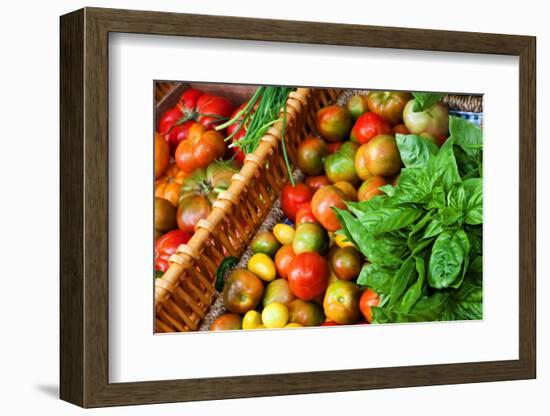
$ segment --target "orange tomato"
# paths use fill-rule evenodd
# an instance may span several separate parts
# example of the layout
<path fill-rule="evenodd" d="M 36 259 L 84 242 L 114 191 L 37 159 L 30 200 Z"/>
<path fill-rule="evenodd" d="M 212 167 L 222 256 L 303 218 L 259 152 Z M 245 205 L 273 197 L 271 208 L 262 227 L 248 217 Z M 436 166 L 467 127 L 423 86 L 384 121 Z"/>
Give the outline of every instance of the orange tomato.
<path fill-rule="evenodd" d="M 175 163 L 171 163 L 166 170 L 164 176 L 156 180 L 155 185 L 155 197 L 163 198 L 169 201 L 176 207 L 178 203 L 178 199 L 183 182 L 187 175 L 187 174 L 180 170 Z"/>
<path fill-rule="evenodd" d="M 168 166 L 170 158 L 169 146 L 165 139 L 159 134 L 155 132 L 155 177 L 156 179 L 162 176 Z"/>

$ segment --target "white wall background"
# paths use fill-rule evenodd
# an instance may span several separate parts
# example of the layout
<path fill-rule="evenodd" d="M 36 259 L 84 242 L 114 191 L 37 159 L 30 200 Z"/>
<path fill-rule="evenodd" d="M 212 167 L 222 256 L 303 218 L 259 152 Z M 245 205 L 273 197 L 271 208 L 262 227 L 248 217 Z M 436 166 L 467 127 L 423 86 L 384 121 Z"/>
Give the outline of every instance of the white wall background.
<path fill-rule="evenodd" d="M 544 76 L 550 69 L 545 63 L 550 57 L 550 34 L 544 2 L 527 0 L 521 3 L 464 1 L 448 5 L 441 1 L 395 0 L 389 8 L 388 2 L 318 1 L 275 0 L 270 2 L 235 0 L 224 2 L 211 0 L 193 1 L 184 0 L 82 1 L 57 0 L 45 2 L 19 0 L 3 3 L 0 15 L 2 63 L 0 67 L 0 105 L 1 135 L 0 160 L 2 195 L 0 222 L 1 267 L 4 284 L 0 304 L 2 333 L 0 347 L 0 408 L 3 414 L 44 414 L 67 415 L 81 414 L 82 410 L 58 400 L 58 184 L 59 164 L 58 129 L 59 51 L 58 16 L 84 6 L 96 6 L 318 21 L 537 35 L 538 62 L 538 224 L 538 380 L 330 394 L 325 394 L 119 408 L 87 411 L 87 414 L 120 415 L 165 415 L 248 414 L 275 415 L 314 411 L 320 415 L 351 413 L 372 414 L 445 415 L 484 414 L 515 415 L 519 414 L 542 415 L 550 411 L 550 363 L 543 349 L 548 348 L 550 332 L 546 321 L 549 309 L 543 304 L 550 301 L 549 287 L 543 280 L 548 268 L 548 260 L 543 258 L 550 228 L 541 214 L 549 208 L 548 192 L 542 193 L 548 170 L 542 166 L 550 156 L 550 146 L 543 141 L 549 123 L 543 124 L 546 105 L 550 100 L 550 77 Z M 33 274 L 24 270 L 33 268 Z"/>

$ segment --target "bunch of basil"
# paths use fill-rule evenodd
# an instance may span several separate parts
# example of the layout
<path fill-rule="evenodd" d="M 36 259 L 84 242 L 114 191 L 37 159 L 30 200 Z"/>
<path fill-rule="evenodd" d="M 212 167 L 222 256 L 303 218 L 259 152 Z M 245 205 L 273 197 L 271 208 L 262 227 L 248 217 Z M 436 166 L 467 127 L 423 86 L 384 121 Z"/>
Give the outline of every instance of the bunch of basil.
<path fill-rule="evenodd" d="M 461 118 L 451 116 L 449 122 L 450 136 L 439 149 L 432 143 L 416 135 L 396 135 L 396 142 L 404 165 L 396 186 L 386 185 L 380 189 L 386 194 L 366 201 L 348 203 L 348 210 L 336 210 L 344 233 L 369 260 L 363 267 L 357 282 L 379 293 L 381 301 L 378 307 L 373 308 L 373 323 L 482 319 L 482 134 L 480 128 Z"/>

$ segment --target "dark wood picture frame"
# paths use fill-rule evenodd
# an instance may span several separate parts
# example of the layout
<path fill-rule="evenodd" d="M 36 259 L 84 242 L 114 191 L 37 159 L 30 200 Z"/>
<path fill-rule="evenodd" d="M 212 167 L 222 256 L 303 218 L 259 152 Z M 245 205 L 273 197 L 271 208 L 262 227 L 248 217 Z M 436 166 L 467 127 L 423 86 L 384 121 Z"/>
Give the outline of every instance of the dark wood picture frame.
<path fill-rule="evenodd" d="M 61 163 L 60 324 L 60 395 L 63 400 L 85 407 L 93 407 L 261 396 L 346 391 L 369 389 L 526 379 L 536 378 L 536 273 L 536 64 L 536 38 L 524 36 L 305 22 L 93 8 L 85 8 L 60 17 L 60 58 Z M 110 32 L 305 43 L 509 55 L 518 56 L 520 69 L 519 114 L 520 199 L 519 300 L 519 359 L 515 360 L 300 373 L 127 383 L 109 383 L 108 373 L 108 37 Z"/>

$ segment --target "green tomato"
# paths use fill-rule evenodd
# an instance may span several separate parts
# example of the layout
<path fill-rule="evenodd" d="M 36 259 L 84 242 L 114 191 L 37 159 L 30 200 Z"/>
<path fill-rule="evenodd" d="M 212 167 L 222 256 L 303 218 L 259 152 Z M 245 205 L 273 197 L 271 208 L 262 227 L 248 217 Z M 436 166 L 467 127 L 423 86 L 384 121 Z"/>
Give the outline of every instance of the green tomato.
<path fill-rule="evenodd" d="M 300 223 L 297 227 L 293 243 L 293 250 L 296 255 L 306 252 L 314 252 L 323 253 L 328 249 L 329 238 L 325 229 L 320 225 L 316 223 Z"/>
<path fill-rule="evenodd" d="M 344 181 L 354 184 L 359 183 L 359 178 L 355 170 L 355 154 L 359 146 L 356 142 L 348 141 L 341 146 L 339 150 L 327 157 L 324 165 L 327 178 L 333 183 Z"/>

